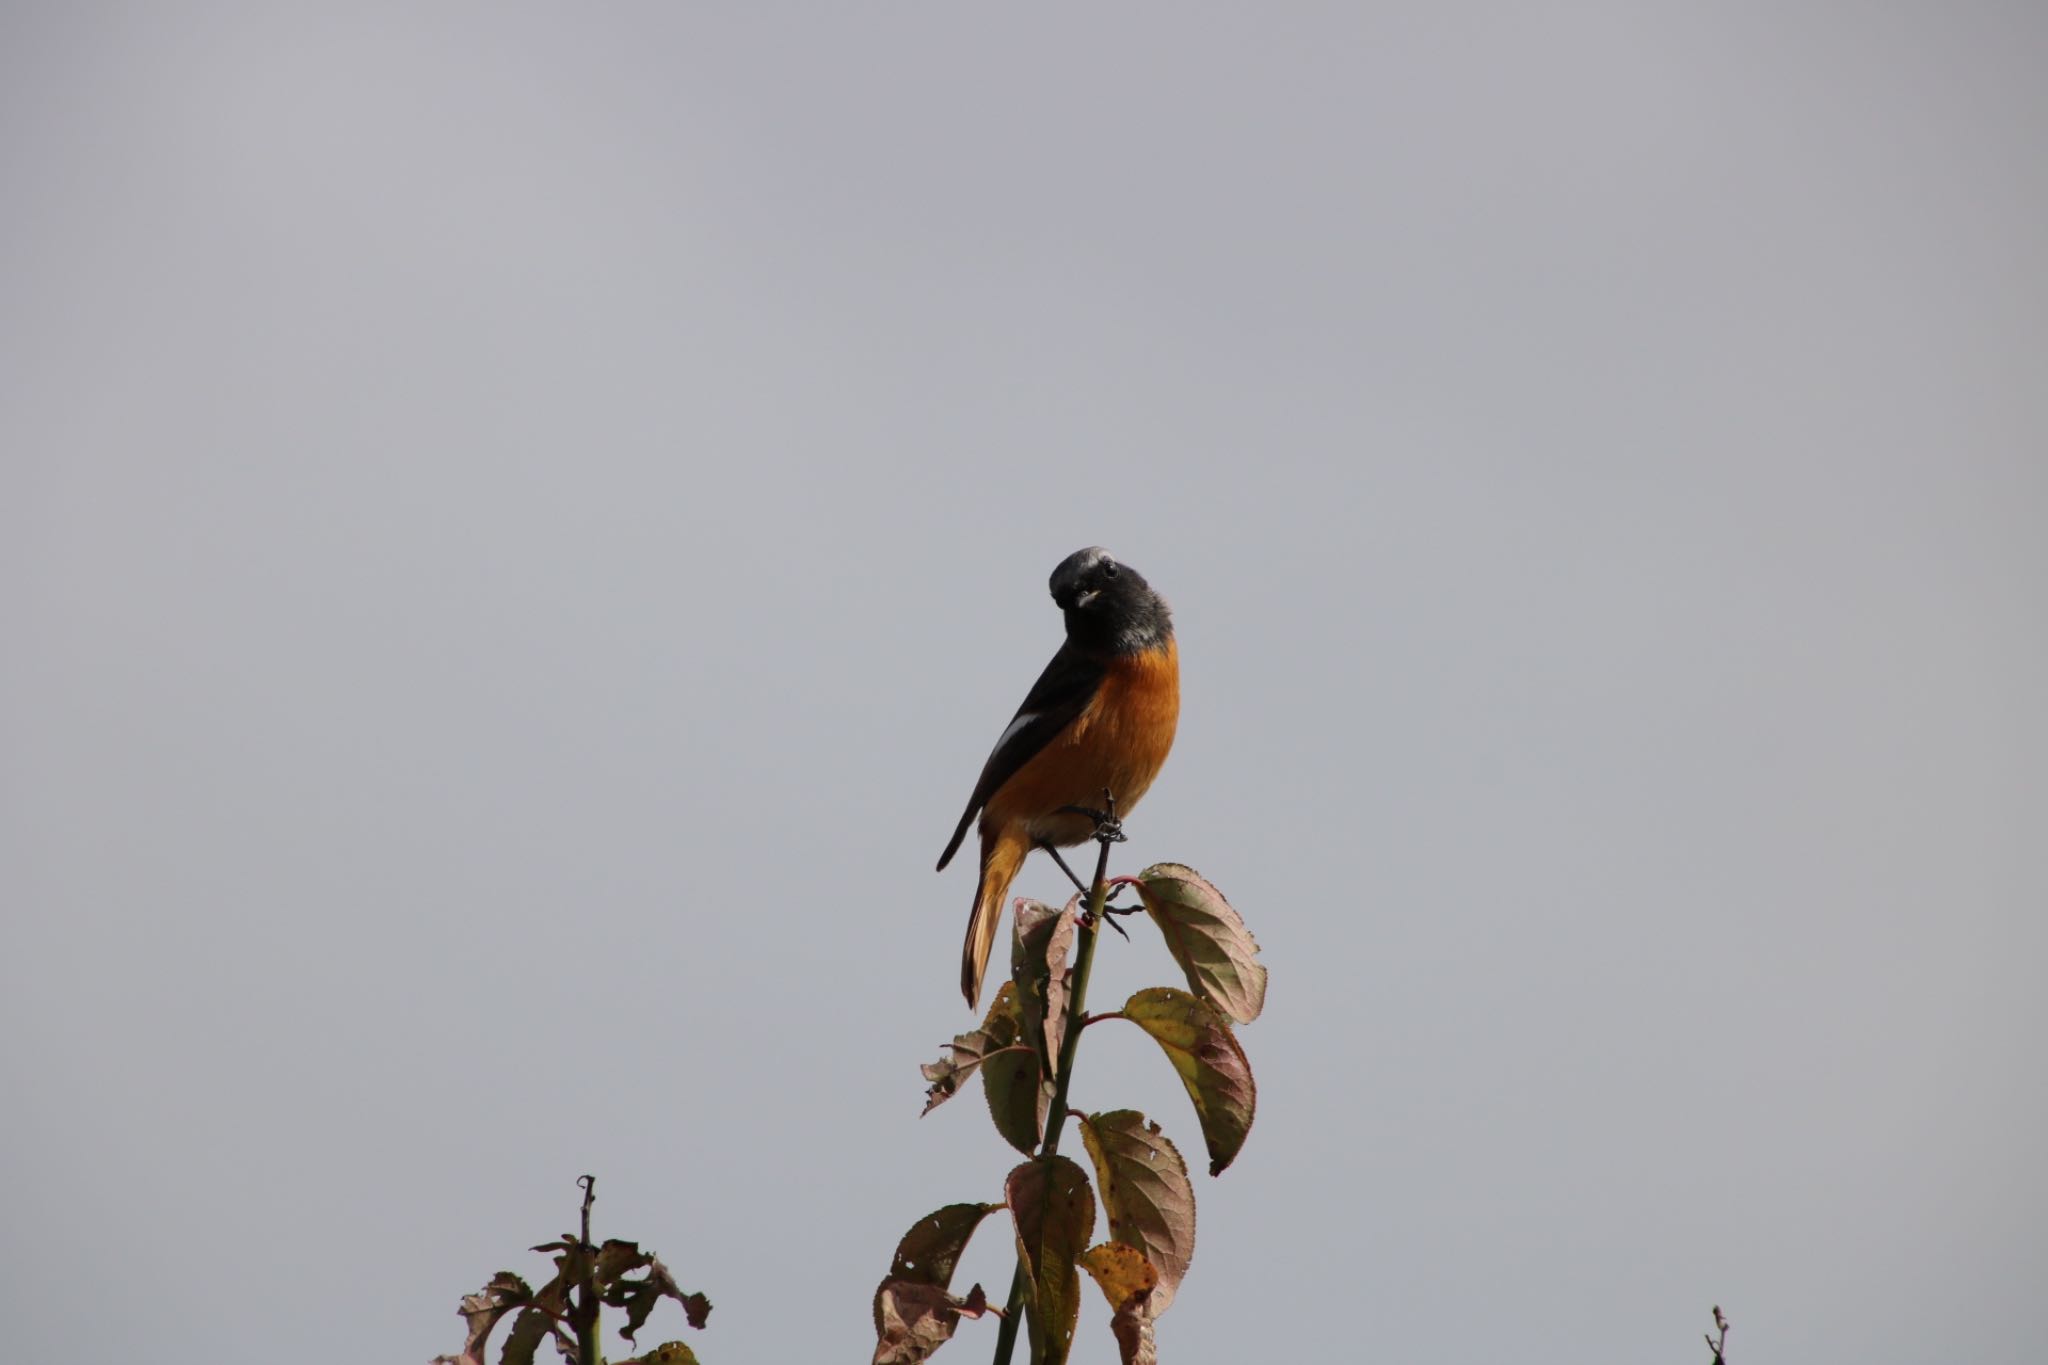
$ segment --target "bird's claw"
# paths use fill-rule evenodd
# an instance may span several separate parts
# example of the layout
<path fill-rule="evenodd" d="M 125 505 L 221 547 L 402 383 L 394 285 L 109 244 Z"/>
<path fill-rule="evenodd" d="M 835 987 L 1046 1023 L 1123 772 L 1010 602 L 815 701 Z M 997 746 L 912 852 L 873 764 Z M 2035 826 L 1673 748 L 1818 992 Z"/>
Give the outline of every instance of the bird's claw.
<path fill-rule="evenodd" d="M 1095 828 L 1090 837 L 1093 841 L 1105 843 L 1123 842 L 1127 840 L 1121 828 L 1121 823 L 1112 810 L 1102 810 L 1076 805 L 1061 806 L 1059 813 L 1083 816 L 1094 822 Z"/>

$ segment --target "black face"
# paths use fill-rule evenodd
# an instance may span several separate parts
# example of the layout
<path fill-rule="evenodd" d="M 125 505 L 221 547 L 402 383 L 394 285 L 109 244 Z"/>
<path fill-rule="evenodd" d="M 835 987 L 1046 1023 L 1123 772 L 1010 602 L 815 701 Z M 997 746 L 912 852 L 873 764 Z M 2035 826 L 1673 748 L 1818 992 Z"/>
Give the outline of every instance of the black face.
<path fill-rule="evenodd" d="M 1049 583 L 1051 594 L 1065 615 L 1069 639 L 1090 652 L 1128 653 L 1162 644 L 1171 634 L 1170 615 L 1165 604 L 1136 570 L 1120 563 L 1099 546 L 1072 553 L 1054 570 Z"/>

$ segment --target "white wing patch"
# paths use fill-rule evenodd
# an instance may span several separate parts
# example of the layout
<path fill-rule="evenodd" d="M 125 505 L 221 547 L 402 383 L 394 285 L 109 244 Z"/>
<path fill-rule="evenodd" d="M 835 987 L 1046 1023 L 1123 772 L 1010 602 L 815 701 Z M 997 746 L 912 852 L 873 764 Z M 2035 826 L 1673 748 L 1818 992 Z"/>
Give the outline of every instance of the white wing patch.
<path fill-rule="evenodd" d="M 996 742 L 993 752 L 1001 752 L 1019 732 L 1038 718 L 1038 713 L 1021 713 L 1015 717 Z"/>

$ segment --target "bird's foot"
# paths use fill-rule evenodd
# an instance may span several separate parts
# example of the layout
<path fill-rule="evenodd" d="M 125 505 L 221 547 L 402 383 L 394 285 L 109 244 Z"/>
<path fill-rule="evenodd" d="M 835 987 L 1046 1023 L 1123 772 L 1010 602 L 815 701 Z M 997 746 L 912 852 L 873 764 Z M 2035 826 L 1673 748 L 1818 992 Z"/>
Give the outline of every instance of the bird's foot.
<path fill-rule="evenodd" d="M 1121 823 L 1115 812 L 1115 802 L 1112 794 L 1105 789 L 1103 807 L 1098 809 L 1077 805 L 1062 806 L 1059 813 L 1082 815 L 1095 823 L 1095 828 L 1090 838 L 1102 844 L 1127 841 L 1122 831 Z"/>

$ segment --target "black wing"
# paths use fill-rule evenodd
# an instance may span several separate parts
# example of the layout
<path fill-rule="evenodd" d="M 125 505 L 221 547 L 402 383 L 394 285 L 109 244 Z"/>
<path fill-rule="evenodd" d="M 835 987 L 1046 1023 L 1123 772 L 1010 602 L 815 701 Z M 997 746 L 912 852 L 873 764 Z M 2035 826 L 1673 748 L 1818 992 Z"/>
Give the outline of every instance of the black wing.
<path fill-rule="evenodd" d="M 1107 670 L 1063 644 L 1038 678 L 988 758 L 960 821 L 936 866 L 942 871 L 957 852 L 973 819 L 994 792 L 1080 714 L 1094 696 Z"/>

